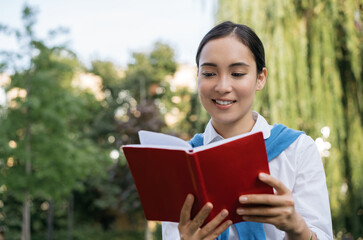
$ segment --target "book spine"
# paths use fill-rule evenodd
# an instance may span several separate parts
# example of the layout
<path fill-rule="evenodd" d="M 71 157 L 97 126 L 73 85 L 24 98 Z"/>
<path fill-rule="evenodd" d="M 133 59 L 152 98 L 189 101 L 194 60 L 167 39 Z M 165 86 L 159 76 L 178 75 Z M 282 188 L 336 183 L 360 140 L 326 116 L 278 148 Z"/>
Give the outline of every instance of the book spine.
<path fill-rule="evenodd" d="M 196 190 L 197 198 L 200 208 L 209 201 L 208 200 L 208 199 L 206 190 L 204 180 L 201 169 L 199 163 L 197 153 L 190 153 L 192 154 L 188 154 L 188 165 L 190 169 L 191 174 L 194 188 Z"/>

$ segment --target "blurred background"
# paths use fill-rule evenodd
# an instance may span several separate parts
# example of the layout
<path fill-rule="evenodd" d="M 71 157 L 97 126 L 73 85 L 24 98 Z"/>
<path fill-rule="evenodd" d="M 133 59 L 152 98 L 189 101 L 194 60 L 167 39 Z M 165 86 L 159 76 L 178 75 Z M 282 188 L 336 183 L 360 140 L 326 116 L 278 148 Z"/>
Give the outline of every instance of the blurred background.
<path fill-rule="evenodd" d="M 257 95 L 254 108 L 272 123 L 282 123 L 292 128 L 303 130 L 315 139 L 325 165 L 332 214 L 335 239 L 363 239 L 363 53 L 362 0 L 272 0 L 268 1 L 260 0 L 177 0 L 93 1 L 0 0 L 0 239 L 94 240 L 111 239 L 161 239 L 160 223 L 145 220 L 135 187 L 121 148 L 123 144 L 138 143 L 137 132 L 142 129 L 167 133 L 187 140 L 195 133 L 203 131 L 209 117 L 200 105 L 196 90 L 196 68 L 194 58 L 199 42 L 206 32 L 217 23 L 227 20 L 245 24 L 254 29 L 264 43 L 269 74 L 266 88 Z"/>

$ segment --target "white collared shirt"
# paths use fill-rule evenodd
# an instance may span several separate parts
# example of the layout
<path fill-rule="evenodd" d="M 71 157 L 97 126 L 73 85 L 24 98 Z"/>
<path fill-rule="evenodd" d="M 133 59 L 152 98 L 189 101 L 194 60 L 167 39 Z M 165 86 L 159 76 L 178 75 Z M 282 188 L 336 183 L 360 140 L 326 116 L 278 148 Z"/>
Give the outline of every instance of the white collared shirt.
<path fill-rule="evenodd" d="M 325 174 L 320 154 L 312 138 L 304 134 L 302 134 L 284 151 L 278 156 L 269 162 L 270 174 L 280 180 L 292 193 L 294 199 L 296 211 L 302 216 L 311 230 L 316 233 L 318 239 L 333 239 L 330 208 Z M 255 112 L 253 113 L 255 124 L 251 131 L 253 133 L 262 131 L 265 140 L 270 136 L 270 132 L 272 128 L 262 116 Z M 169 240 L 180 239 L 178 230 L 177 223 L 163 222 L 162 227 L 163 240 Z M 203 135 L 204 145 L 224 139 L 215 131 L 215 130 L 210 120 Z M 271 240 L 284 239 L 286 233 L 281 231 L 274 226 L 269 224 L 264 224 L 266 239 Z M 232 225 L 230 228 L 229 240 L 238 240 L 236 228 Z"/>

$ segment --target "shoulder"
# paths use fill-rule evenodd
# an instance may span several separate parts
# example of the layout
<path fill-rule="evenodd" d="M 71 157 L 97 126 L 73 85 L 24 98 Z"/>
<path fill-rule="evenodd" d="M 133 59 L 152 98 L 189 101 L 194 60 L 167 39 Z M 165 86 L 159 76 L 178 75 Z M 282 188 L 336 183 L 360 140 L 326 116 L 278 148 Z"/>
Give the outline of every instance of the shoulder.
<path fill-rule="evenodd" d="M 294 130 L 287 127 L 281 124 L 276 124 L 271 128 L 269 138 L 265 139 L 266 149 L 269 160 L 270 161 L 288 149 L 303 133 L 304 132 Z"/>
<path fill-rule="evenodd" d="M 301 159 L 309 159 L 313 158 L 317 161 L 321 161 L 320 154 L 318 150 L 317 146 L 314 140 L 303 132 L 292 129 L 285 126 L 281 124 L 275 124 L 271 129 L 271 133 L 270 137 L 266 141 L 266 148 L 267 152 L 271 154 L 273 158 L 279 156 L 281 152 L 287 157 L 290 162 L 293 161 L 301 163 Z"/>
<path fill-rule="evenodd" d="M 289 161 L 295 161 L 297 169 L 309 169 L 313 171 L 320 169 L 323 169 L 322 161 L 319 150 L 314 140 L 309 136 L 305 134 L 301 134 L 285 151 L 285 154 Z"/>
<path fill-rule="evenodd" d="M 303 153 L 310 152 L 319 153 L 319 151 L 315 142 L 312 138 L 311 136 L 307 135 L 304 133 L 305 134 L 301 134 L 286 150 L 287 151 L 293 151 L 297 153 Z"/>
<path fill-rule="evenodd" d="M 278 145 L 286 143 L 288 147 L 285 149 L 298 149 L 303 148 L 307 146 L 315 145 L 315 143 L 313 139 L 309 136 L 305 134 L 305 132 L 289 128 L 282 124 L 274 124 L 271 128 L 271 132 L 270 137 L 266 140 L 273 143 L 274 147 L 278 146 Z"/>

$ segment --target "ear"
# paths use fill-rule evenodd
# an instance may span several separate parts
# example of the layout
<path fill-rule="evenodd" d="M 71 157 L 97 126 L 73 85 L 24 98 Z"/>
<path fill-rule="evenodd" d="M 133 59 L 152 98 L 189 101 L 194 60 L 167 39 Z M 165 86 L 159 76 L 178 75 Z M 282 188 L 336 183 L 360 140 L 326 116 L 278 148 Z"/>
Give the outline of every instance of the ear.
<path fill-rule="evenodd" d="M 257 78 L 257 82 L 256 91 L 259 91 L 263 89 L 265 85 L 267 77 L 267 69 L 264 67 L 262 70 L 262 72 L 258 74 Z"/>

